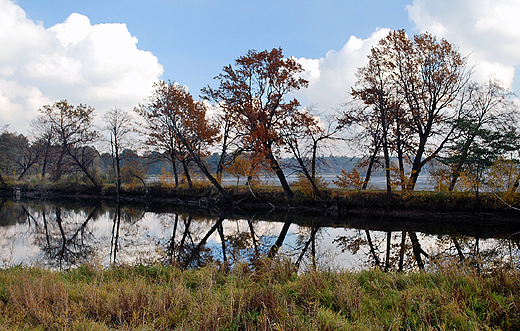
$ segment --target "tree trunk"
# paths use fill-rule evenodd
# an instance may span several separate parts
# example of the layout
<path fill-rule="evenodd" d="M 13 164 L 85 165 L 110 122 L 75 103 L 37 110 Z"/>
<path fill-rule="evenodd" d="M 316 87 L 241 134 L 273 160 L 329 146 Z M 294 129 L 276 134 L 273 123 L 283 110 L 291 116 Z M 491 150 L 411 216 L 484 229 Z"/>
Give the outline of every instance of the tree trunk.
<path fill-rule="evenodd" d="M 425 147 L 424 142 L 421 142 L 418 149 L 413 163 L 412 170 L 410 176 L 410 183 L 408 183 L 407 188 L 409 191 L 413 191 L 415 187 L 418 177 L 422 169 L 422 160 L 421 160 L 423 153 L 424 155 Z"/>
<path fill-rule="evenodd" d="M 387 196 L 391 196 L 392 192 L 391 183 L 391 175 L 390 162 L 390 158 L 388 148 L 387 138 L 383 136 L 383 149 L 385 160 L 385 168 L 386 184 L 386 188 Z"/>
<path fill-rule="evenodd" d="M 186 177 L 190 190 L 191 188 L 192 190 L 193 186 L 190 174 L 189 175 L 189 170 L 188 163 L 184 158 L 183 160 L 182 158 L 181 163 L 183 167 L 184 173 Z"/>
<path fill-rule="evenodd" d="M 315 176 L 314 174 L 310 175 L 303 161 L 297 152 L 294 146 L 290 144 L 290 146 L 293 152 L 294 157 L 296 158 L 299 164 L 301 169 L 311 184 L 313 191 L 318 197 L 320 201 L 325 202 L 324 196 L 322 194 L 315 182 Z"/>
<path fill-rule="evenodd" d="M 405 171 L 404 164 L 404 154 L 402 149 L 401 132 L 401 127 L 399 117 L 399 112 L 397 112 L 396 119 L 396 145 L 398 157 L 399 172 L 399 176 L 401 188 L 402 191 L 405 191 L 406 187 L 404 175 Z"/>
<path fill-rule="evenodd" d="M 71 151 L 67 149 L 67 152 L 72 158 L 75 162 L 80 168 L 87 177 L 95 187 L 98 191 L 101 191 L 102 187 L 97 181 L 87 168 Z"/>
<path fill-rule="evenodd" d="M 121 182 L 120 163 L 120 158 L 119 149 L 117 144 L 116 143 L 114 147 L 115 149 L 115 153 L 116 181 L 116 197 L 119 201 L 121 189 Z"/>
<path fill-rule="evenodd" d="M 314 140 L 313 143 L 312 155 L 311 166 L 311 174 L 312 180 L 315 180 L 316 176 L 316 171 L 317 153 L 317 148 L 318 140 Z"/>
<path fill-rule="evenodd" d="M 190 154 L 197 165 L 214 186 L 215 186 L 221 195 L 228 201 L 232 201 L 231 197 L 220 184 L 211 174 L 200 158 L 198 154 L 195 153 L 186 140 L 179 132 L 175 132 L 176 135 Z"/>
<path fill-rule="evenodd" d="M 377 155 L 379 152 L 379 150 L 381 145 L 378 141 L 378 144 L 375 146 L 374 153 L 371 155 L 368 167 L 367 168 L 366 175 L 363 184 L 362 188 L 364 191 L 367 187 L 371 176 L 371 173 L 375 163 Z"/>
<path fill-rule="evenodd" d="M 57 162 L 55 171 L 54 178 L 55 181 L 59 181 L 61 179 L 62 175 L 62 166 L 64 154 L 64 150 L 62 149 L 60 152 L 60 154 Z"/>
<path fill-rule="evenodd" d="M 294 195 L 286 179 L 285 175 L 282 170 L 271 151 L 269 151 L 267 156 L 268 160 L 270 163 L 271 168 L 276 174 L 279 179 L 280 182 L 285 194 L 286 198 L 289 202 L 293 199 Z"/>

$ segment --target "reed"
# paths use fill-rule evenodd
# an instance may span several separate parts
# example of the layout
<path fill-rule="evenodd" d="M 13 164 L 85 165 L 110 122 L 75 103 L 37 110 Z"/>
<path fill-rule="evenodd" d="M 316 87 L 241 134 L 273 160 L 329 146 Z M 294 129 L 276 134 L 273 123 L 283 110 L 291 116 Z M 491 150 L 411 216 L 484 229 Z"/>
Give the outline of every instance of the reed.
<path fill-rule="evenodd" d="M 468 266 L 452 263 L 440 265 L 428 272 L 386 273 L 376 269 L 356 272 L 325 270 L 300 273 L 287 261 L 265 259 L 252 266 L 239 264 L 231 268 L 215 265 L 193 270 L 181 270 L 175 267 L 159 265 L 147 266 L 121 266 L 106 268 L 89 265 L 66 271 L 50 271 L 35 267 L 14 267 L 0 271 L 0 326 L 12 330 L 288 330 L 515 330 L 520 329 L 520 271 L 503 268 L 484 275 Z"/>

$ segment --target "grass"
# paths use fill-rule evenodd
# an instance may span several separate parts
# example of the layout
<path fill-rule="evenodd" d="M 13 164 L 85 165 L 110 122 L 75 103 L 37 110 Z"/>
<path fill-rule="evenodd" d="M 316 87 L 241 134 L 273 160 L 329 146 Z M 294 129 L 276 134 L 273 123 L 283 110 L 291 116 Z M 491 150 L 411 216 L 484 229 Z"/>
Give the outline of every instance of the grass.
<path fill-rule="evenodd" d="M 67 271 L 51 271 L 33 267 L 14 267 L 0 271 L 0 329 L 19 330 L 308 330 L 516 330 L 520 328 L 520 272 L 515 270 L 499 269 L 490 274 L 482 275 L 467 267 L 454 264 L 441 266 L 429 272 L 399 273 L 386 273 L 376 270 L 356 272 L 323 270 L 299 274 L 288 261 L 262 260 L 252 267 L 239 263 L 231 269 L 215 265 L 193 270 L 181 270 L 175 267 L 159 265 L 147 266 L 121 266 L 104 269 L 96 266 L 86 265 Z"/>

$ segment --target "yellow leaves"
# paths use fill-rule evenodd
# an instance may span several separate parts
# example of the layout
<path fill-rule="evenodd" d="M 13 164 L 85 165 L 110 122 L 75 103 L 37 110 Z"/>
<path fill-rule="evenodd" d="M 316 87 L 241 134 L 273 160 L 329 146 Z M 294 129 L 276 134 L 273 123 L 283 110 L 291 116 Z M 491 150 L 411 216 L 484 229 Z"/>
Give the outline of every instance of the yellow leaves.
<path fill-rule="evenodd" d="M 293 186 L 299 190 L 303 195 L 308 196 L 312 196 L 314 192 L 312 185 L 306 176 L 300 173 L 298 173 L 297 180 L 291 185 Z M 315 179 L 315 183 L 319 190 L 321 190 L 325 188 L 327 188 L 328 184 L 325 180 L 324 178 L 317 176 Z"/>
<path fill-rule="evenodd" d="M 165 188 L 174 188 L 175 186 L 175 182 L 174 178 L 171 173 L 171 172 L 165 170 L 165 168 L 162 168 L 160 178 L 159 178 L 161 186 Z"/>
<path fill-rule="evenodd" d="M 351 172 L 347 172 L 343 169 L 341 170 L 341 174 L 337 176 L 337 180 L 333 180 L 334 184 L 341 188 L 344 188 L 357 189 L 359 192 L 362 188 L 363 184 L 363 180 L 362 180 L 359 172 L 354 168 Z"/>
<path fill-rule="evenodd" d="M 512 192 L 515 190 L 515 186 L 518 181 L 520 177 L 520 171 L 517 164 L 511 160 L 506 159 L 502 157 L 493 164 L 489 170 L 487 177 L 487 181 L 489 186 L 493 192 L 502 192 L 500 193 Z"/>
<path fill-rule="evenodd" d="M 432 162 L 429 170 L 430 176 L 430 180 L 432 184 L 433 188 L 439 192 L 447 192 L 449 189 L 451 179 L 452 169 L 439 162 Z"/>
<path fill-rule="evenodd" d="M 245 177 L 258 177 L 258 172 L 263 168 L 260 166 L 258 166 L 259 160 L 249 155 L 244 154 L 234 159 L 233 162 L 225 166 L 225 171 L 232 175 L 236 177 L 244 176 Z"/>

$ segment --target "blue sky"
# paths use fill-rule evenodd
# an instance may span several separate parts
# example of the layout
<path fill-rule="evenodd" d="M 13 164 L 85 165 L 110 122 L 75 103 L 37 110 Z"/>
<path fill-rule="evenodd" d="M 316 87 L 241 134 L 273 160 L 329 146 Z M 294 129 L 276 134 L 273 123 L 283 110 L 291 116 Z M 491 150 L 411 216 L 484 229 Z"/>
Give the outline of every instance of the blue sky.
<path fill-rule="evenodd" d="M 512 89 L 519 85 L 514 72 L 520 63 L 520 2 L 499 0 L 491 2 L 486 0 L 420 0 L 398 1 L 377 0 L 361 1 L 250 1 L 170 0 L 132 1 L 68 1 L 0 0 L 0 42 L 4 49 L 0 57 L 0 127 L 9 123 L 9 130 L 26 133 L 31 120 L 38 115 L 37 108 L 61 99 L 93 105 L 100 115 L 115 106 L 131 109 L 149 95 L 152 83 L 158 79 L 173 80 L 187 86 L 196 98 L 203 86 L 214 84 L 213 77 L 220 73 L 223 66 L 231 63 L 250 49 L 261 50 L 282 47 L 286 56 L 294 56 L 304 65 L 311 86 L 298 94 L 304 106 L 311 106 L 325 114 L 342 103 L 355 80 L 354 73 L 357 67 L 362 66 L 370 49 L 390 29 L 406 29 L 409 34 L 427 31 L 458 45 L 462 54 L 471 54 L 470 63 L 479 63 L 475 79 L 481 80 L 493 73 Z"/>
<path fill-rule="evenodd" d="M 130 33 L 138 39 L 137 48 L 152 52 L 164 67 L 163 79 L 170 79 L 189 86 L 194 93 L 211 82 L 223 67 L 251 49 L 261 50 L 282 47 L 286 56 L 317 58 L 324 56 L 328 51 L 341 49 L 352 34 L 365 39 L 379 26 L 393 29 L 412 28 L 405 8 L 409 1 L 249 1 L 222 1 L 206 0 L 184 1 L 157 0 L 147 1 L 43 1 L 17 0 L 18 4 L 24 9 L 30 19 L 43 22 L 46 29 L 62 22 L 73 12 L 87 16 L 93 25 L 103 23 L 125 23 Z"/>

